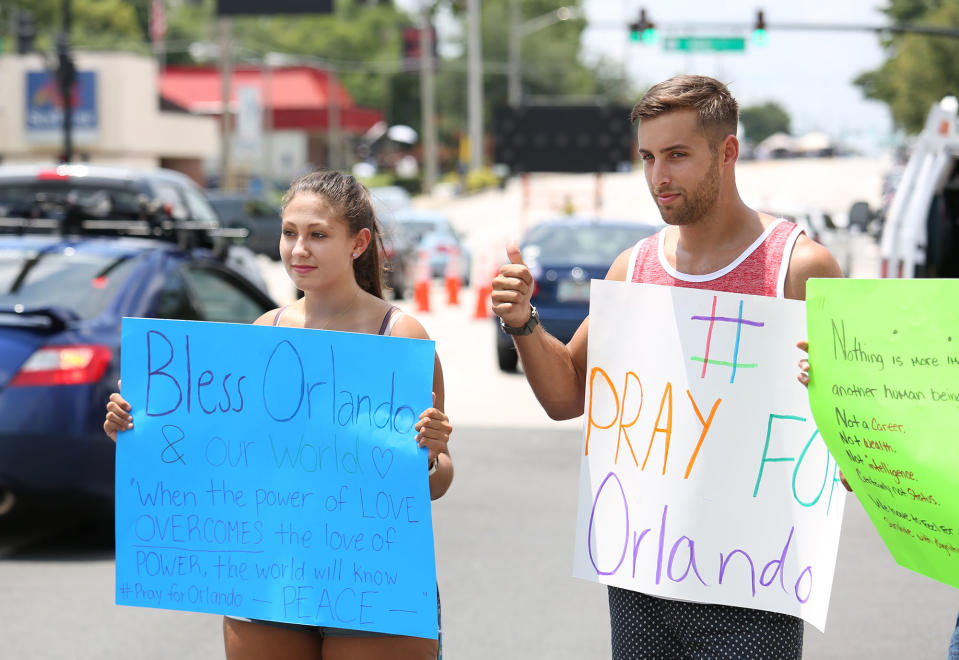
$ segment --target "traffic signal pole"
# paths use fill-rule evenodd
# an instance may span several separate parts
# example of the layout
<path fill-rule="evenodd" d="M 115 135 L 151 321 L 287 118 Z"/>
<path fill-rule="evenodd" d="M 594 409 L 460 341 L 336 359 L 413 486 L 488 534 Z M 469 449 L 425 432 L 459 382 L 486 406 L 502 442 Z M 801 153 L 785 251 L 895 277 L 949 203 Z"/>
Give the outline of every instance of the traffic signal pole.
<path fill-rule="evenodd" d="M 58 66 L 57 75 L 58 86 L 61 98 L 62 112 L 63 141 L 62 162 L 68 163 L 72 161 L 73 157 L 72 121 L 73 89 L 76 78 L 76 72 L 70 49 L 70 35 L 72 23 L 72 0 L 62 0 L 62 30 L 58 36 L 57 43 Z"/>

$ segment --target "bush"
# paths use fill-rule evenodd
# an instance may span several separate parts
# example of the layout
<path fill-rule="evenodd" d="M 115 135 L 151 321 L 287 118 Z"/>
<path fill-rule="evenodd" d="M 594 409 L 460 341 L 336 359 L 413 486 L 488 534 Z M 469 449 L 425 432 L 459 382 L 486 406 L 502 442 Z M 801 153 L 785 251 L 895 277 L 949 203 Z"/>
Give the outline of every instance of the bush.
<path fill-rule="evenodd" d="M 467 192 L 475 192 L 493 187 L 498 186 L 500 182 L 500 177 L 489 168 L 484 168 L 471 171 L 467 174 L 466 183 Z"/>
<path fill-rule="evenodd" d="M 475 193 L 493 187 L 498 186 L 502 183 L 503 177 L 490 168 L 484 168 L 467 173 L 465 180 L 465 190 L 459 190 L 460 194 L 467 193 Z M 459 188 L 463 183 L 461 175 L 456 172 L 449 172 L 441 179 L 446 183 L 454 184 Z"/>
<path fill-rule="evenodd" d="M 422 180 L 417 176 L 416 178 L 396 178 L 393 183 L 403 188 L 412 195 L 418 195 L 422 190 Z"/>

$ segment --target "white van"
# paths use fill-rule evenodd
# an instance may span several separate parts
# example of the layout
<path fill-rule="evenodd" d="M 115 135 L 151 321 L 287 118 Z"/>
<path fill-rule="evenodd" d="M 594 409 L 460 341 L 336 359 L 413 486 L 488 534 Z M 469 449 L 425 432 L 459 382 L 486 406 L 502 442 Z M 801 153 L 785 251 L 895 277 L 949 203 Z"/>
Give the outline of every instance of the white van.
<path fill-rule="evenodd" d="M 917 138 L 883 224 L 880 247 L 882 277 L 959 277 L 959 122 L 957 118 L 959 103 L 955 97 L 949 96 L 931 108 L 923 131 Z"/>

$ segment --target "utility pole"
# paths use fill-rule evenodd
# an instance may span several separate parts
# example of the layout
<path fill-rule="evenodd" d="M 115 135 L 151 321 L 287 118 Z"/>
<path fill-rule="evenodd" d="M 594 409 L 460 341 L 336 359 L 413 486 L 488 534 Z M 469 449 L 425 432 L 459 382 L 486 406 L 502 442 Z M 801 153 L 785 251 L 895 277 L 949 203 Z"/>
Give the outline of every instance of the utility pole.
<path fill-rule="evenodd" d="M 470 142 L 470 171 L 481 169 L 483 162 L 483 132 L 482 128 L 483 116 L 482 66 L 481 53 L 481 29 L 480 0 L 467 0 L 468 50 L 468 127 Z"/>
<path fill-rule="evenodd" d="M 328 167 L 334 170 L 341 169 L 341 121 L 338 70 L 331 65 L 327 69 L 328 129 L 327 133 L 328 149 Z M 334 79 L 338 84 L 334 89 Z"/>
<path fill-rule="evenodd" d="M 520 15 L 519 8 L 519 0 L 510 0 L 509 7 L 508 58 L 508 106 L 514 108 L 519 106 L 521 101 L 521 41 L 522 37 L 519 32 Z"/>
<path fill-rule="evenodd" d="M 62 29 L 57 39 L 57 51 L 58 61 L 57 80 L 61 98 L 63 127 L 63 143 L 62 162 L 69 163 L 73 158 L 73 148 L 72 129 L 73 117 L 72 106 L 73 88 L 76 81 L 76 71 L 70 50 L 70 35 L 72 24 L 72 0 L 62 0 Z"/>
<path fill-rule="evenodd" d="M 423 171 L 422 188 L 424 193 L 429 194 L 435 185 L 438 177 L 438 168 L 437 139 L 435 117 L 436 109 L 433 47 L 432 16 L 428 2 L 424 2 L 422 9 L 422 24 L 419 31 L 419 59 L 420 75 L 422 146 Z"/>
<path fill-rule="evenodd" d="M 232 19 L 228 17 L 219 17 L 220 43 L 220 67 L 222 104 L 221 111 L 221 119 L 220 188 L 227 190 L 232 190 L 232 169 L 231 157 L 232 119 L 230 104 L 232 73 L 231 48 L 232 34 Z"/>

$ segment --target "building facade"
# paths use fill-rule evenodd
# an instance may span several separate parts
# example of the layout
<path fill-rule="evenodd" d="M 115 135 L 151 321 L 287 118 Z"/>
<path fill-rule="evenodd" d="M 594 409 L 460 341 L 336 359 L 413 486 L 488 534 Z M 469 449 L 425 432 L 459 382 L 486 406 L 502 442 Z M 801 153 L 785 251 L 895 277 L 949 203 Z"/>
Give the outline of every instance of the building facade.
<path fill-rule="evenodd" d="M 149 168 L 166 167 L 184 172 L 202 184 L 205 178 L 204 165 L 219 154 L 219 135 L 216 119 L 193 114 L 161 98 L 156 61 L 150 57 L 120 52 L 76 52 L 75 61 L 78 74 L 73 96 L 73 161 Z M 63 153 L 62 106 L 55 71 L 49 70 L 42 55 L 0 55 L 0 163 L 59 162 Z"/>

